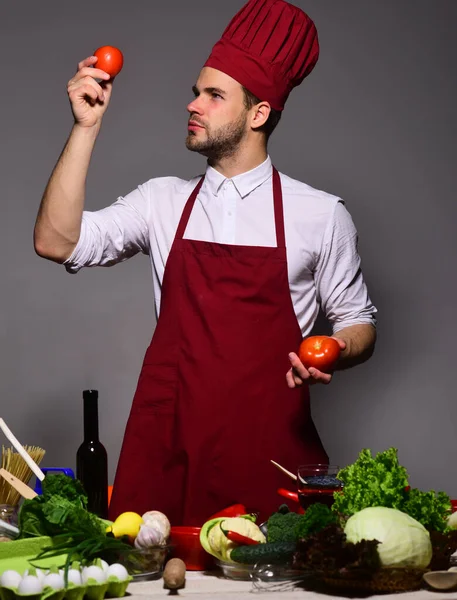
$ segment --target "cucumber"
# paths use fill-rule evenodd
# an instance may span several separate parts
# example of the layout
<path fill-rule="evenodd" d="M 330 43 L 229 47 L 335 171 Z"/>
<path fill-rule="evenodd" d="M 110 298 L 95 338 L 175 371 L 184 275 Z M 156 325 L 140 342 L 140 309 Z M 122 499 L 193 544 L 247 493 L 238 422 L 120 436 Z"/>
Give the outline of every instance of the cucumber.
<path fill-rule="evenodd" d="M 246 564 L 254 564 L 259 561 L 266 563 L 279 564 L 286 564 L 290 562 L 296 549 L 296 542 L 275 542 L 253 545 L 239 546 L 233 549 L 230 555 L 230 559 L 236 562 Z"/>

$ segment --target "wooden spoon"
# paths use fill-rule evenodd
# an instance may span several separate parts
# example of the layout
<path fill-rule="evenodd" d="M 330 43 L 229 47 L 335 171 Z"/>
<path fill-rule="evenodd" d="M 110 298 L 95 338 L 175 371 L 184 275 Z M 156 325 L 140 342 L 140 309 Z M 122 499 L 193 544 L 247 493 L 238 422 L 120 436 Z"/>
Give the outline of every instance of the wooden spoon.
<path fill-rule="evenodd" d="M 452 589 L 457 587 L 457 571 L 429 571 L 422 576 L 424 580 L 431 588 L 442 591 Z"/>
<path fill-rule="evenodd" d="M 296 481 L 297 479 L 297 475 L 294 474 L 286 469 L 278 463 L 272 460 L 269 461 L 281 471 L 287 475 L 287 476 Z"/>
<path fill-rule="evenodd" d="M 30 487 L 3 468 L 0 468 L 0 476 L 4 478 L 21 496 L 27 499 L 33 499 L 38 494 Z"/>

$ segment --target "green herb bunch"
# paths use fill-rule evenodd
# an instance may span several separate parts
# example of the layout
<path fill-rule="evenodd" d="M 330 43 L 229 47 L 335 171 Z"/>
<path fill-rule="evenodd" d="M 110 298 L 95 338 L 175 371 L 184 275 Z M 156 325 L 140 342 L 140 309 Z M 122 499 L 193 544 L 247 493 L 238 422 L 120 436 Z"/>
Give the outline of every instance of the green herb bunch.
<path fill-rule="evenodd" d="M 21 538 L 40 536 L 51 536 L 76 532 L 83 533 L 88 537 L 104 534 L 106 526 L 97 516 L 87 511 L 87 496 L 80 482 L 65 475 L 60 474 L 48 475 L 42 483 L 43 493 L 30 500 L 25 500 L 19 512 L 19 526 Z"/>
<path fill-rule="evenodd" d="M 80 482 L 63 474 L 53 474 L 46 477 L 43 482 L 43 493 L 30 500 L 25 500 L 19 512 L 19 520 L 20 538 L 24 538 L 40 536 L 52 536 L 52 545 L 43 549 L 36 559 L 47 557 L 57 557 L 67 554 L 65 566 L 67 570 L 73 560 L 78 560 L 85 565 L 97 558 L 102 558 L 108 562 L 114 562 L 122 556 L 128 556 L 132 551 L 132 547 L 123 539 L 116 539 L 111 533 L 106 533 L 107 523 L 87 510 L 87 496 Z"/>

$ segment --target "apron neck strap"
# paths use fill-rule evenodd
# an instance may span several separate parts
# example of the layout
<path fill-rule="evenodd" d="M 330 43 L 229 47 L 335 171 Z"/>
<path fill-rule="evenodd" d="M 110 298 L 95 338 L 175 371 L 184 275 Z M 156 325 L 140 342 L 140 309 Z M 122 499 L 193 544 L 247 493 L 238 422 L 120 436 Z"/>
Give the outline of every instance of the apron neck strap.
<path fill-rule="evenodd" d="M 273 174 L 272 176 L 273 184 L 274 213 L 275 219 L 276 239 L 278 248 L 285 248 L 285 237 L 284 220 L 283 207 L 282 188 L 279 173 L 273 165 Z M 186 203 L 174 238 L 178 240 L 182 240 L 196 199 L 204 181 L 205 177 L 203 176 L 194 189 Z"/>
<path fill-rule="evenodd" d="M 276 168 L 273 165 L 273 189 L 274 207 L 275 223 L 277 246 L 279 248 L 285 248 L 285 235 L 284 218 L 283 205 L 282 188 L 279 174 Z"/>
<path fill-rule="evenodd" d="M 179 222 L 177 230 L 175 235 L 175 239 L 180 240 L 183 238 L 185 230 L 187 226 L 193 206 L 204 181 L 205 177 L 203 176 L 198 183 L 191 194 L 186 203 Z"/>

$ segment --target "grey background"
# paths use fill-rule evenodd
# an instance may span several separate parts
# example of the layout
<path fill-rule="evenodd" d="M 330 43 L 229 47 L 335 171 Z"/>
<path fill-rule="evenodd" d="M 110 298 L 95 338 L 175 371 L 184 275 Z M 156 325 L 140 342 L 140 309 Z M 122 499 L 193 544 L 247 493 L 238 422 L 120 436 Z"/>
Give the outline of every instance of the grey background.
<path fill-rule="evenodd" d="M 87 184 L 87 209 L 99 209 L 151 177 L 164 175 L 193 176 L 204 170 L 204 159 L 185 150 L 186 105 L 192 96 L 191 87 L 212 46 L 243 1 L 181 0 L 120 2 L 81 2 L 3 0 L 0 10 L 1 134 L 0 141 L 1 207 L 0 414 L 22 442 L 46 447 L 45 466 L 74 466 L 76 450 L 82 438 L 82 389 L 90 387 L 100 390 L 101 437 L 109 453 L 111 481 L 143 356 L 154 326 L 152 288 L 148 258 L 141 256 L 110 269 L 86 269 L 75 276 L 33 254 L 32 232 L 41 194 L 73 123 L 65 88 L 79 61 L 105 43 L 119 46 L 125 54 L 125 68 L 117 79 L 112 101 L 94 154 Z M 313 415 L 332 461 L 342 465 L 354 460 L 363 446 L 377 451 L 396 445 L 402 463 L 408 468 L 412 485 L 445 490 L 456 498 L 455 457 L 457 453 L 457 407 L 455 387 L 456 200 L 455 160 L 457 88 L 455 71 L 457 3 L 453 0 L 295 0 L 315 20 L 320 36 L 321 58 L 314 72 L 290 97 L 282 122 L 271 139 L 270 152 L 277 168 L 291 176 L 344 198 L 359 231 L 364 273 L 379 314 L 379 342 L 371 362 L 338 375 L 329 387 L 313 388 Z"/>

